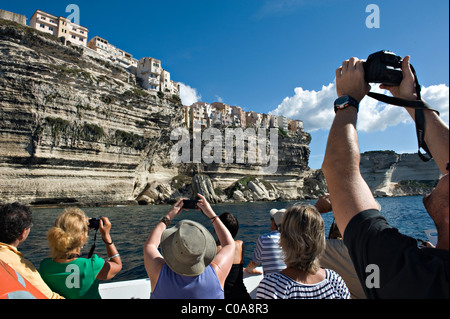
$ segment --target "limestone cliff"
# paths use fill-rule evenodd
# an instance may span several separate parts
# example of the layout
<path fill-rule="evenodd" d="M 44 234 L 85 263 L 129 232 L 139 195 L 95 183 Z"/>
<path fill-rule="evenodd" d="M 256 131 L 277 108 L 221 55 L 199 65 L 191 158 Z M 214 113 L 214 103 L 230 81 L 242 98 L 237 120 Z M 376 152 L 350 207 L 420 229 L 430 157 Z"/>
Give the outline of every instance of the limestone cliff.
<path fill-rule="evenodd" d="M 182 118 L 179 105 L 167 99 L 150 94 L 136 86 L 134 77 L 125 71 L 110 64 L 83 55 L 81 49 L 61 45 L 57 39 L 34 30 L 3 21 L 0 25 L 0 89 L 0 201 L 8 202 L 16 200 L 31 204 L 77 203 L 84 204 L 134 201 L 151 180 L 158 180 L 167 175 L 176 175 L 176 170 L 167 159 L 169 130 L 181 124 Z"/>
<path fill-rule="evenodd" d="M 315 197 L 319 195 L 302 186 L 304 179 L 312 174 L 313 170 L 308 167 L 310 135 L 304 132 L 295 136 L 288 137 L 278 136 L 278 159 L 276 172 L 266 174 L 263 169 L 266 165 L 255 163 L 250 164 L 226 163 L 224 159 L 219 163 L 207 164 L 203 163 L 178 165 L 178 174 L 170 181 L 155 183 L 141 194 L 138 199 L 141 203 L 157 203 L 163 201 L 173 201 L 177 196 L 194 197 L 198 191 L 207 197 L 210 202 L 215 203 L 227 201 L 256 201 L 289 200 Z M 248 154 L 247 146 L 245 153 Z M 156 193 L 160 195 L 155 198 Z"/>
<path fill-rule="evenodd" d="M 83 49 L 62 45 L 58 39 L 21 25 L 1 20 L 0 25 L 0 202 L 18 201 L 33 205 L 70 204 L 84 205 L 130 203 L 149 204 L 171 202 L 178 196 L 192 197 L 197 191 L 209 196 L 212 202 L 237 199 L 239 194 L 227 196 L 224 190 L 250 175 L 255 177 L 245 186 L 248 190 L 246 200 L 294 199 L 302 196 L 303 175 L 308 172 L 309 134 L 304 133 L 292 139 L 280 137 L 278 170 L 275 174 L 261 175 L 258 165 L 240 164 L 173 164 L 168 153 L 173 143 L 170 139 L 170 133 L 174 128 L 184 125 L 184 113 L 177 99 L 143 90 L 137 85 L 133 75 L 108 63 L 83 54 Z M 271 190 L 263 190 L 266 185 Z"/>
<path fill-rule="evenodd" d="M 394 196 L 417 195 L 422 195 L 430 191 L 437 183 L 440 177 L 440 172 L 437 166 L 433 160 L 426 162 L 421 161 L 417 154 L 397 154 L 392 151 L 374 151 L 361 154 L 361 161 L 360 166 L 363 177 L 368 184 L 375 196 Z"/>

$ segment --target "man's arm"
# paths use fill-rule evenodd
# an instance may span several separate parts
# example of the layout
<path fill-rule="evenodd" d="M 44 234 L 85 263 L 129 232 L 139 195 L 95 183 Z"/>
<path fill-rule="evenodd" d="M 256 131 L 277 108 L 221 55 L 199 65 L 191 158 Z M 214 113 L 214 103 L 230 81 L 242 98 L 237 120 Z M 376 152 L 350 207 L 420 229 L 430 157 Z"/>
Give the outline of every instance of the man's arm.
<path fill-rule="evenodd" d="M 341 234 L 344 235 L 346 226 L 352 218 L 362 211 L 369 209 L 378 209 L 379 207 L 373 196 L 371 191 L 360 172 L 360 152 L 358 144 L 358 138 L 356 130 L 357 110 L 355 107 L 348 107 L 344 109 L 338 110 L 330 130 L 324 161 L 322 165 L 322 170 L 326 179 L 336 221 Z M 360 102 L 369 90 L 368 84 L 364 80 L 364 70 L 361 61 L 355 58 L 345 61 L 341 67 L 336 70 L 336 87 L 338 96 L 348 95 Z"/>

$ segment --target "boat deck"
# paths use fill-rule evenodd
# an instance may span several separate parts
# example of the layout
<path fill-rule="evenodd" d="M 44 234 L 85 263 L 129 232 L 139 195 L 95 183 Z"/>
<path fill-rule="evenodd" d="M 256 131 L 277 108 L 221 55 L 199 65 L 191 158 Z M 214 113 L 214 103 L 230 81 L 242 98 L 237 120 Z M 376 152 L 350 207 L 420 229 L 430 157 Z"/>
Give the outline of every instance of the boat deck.
<path fill-rule="evenodd" d="M 150 299 L 150 281 L 147 277 L 146 279 L 140 279 L 125 281 L 107 283 L 103 283 L 99 285 L 99 291 L 102 299 Z M 257 286 L 262 279 L 264 275 L 250 275 L 244 272 L 244 283 L 247 288 L 247 290 L 252 298 L 255 299 L 256 295 Z M 258 267 L 257 270 L 262 271 L 262 267 Z"/>

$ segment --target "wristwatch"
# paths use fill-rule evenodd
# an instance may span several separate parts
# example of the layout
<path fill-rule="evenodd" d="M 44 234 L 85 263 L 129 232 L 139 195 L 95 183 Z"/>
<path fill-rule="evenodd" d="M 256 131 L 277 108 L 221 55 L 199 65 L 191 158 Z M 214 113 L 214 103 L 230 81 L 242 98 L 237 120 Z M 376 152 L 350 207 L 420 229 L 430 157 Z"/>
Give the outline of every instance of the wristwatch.
<path fill-rule="evenodd" d="M 170 219 L 165 216 L 161 218 L 160 222 L 164 223 L 166 226 L 167 227 L 170 225 L 171 221 Z"/>
<path fill-rule="evenodd" d="M 351 106 L 355 107 L 359 112 L 359 104 L 355 99 L 348 95 L 344 95 L 335 100 L 334 104 L 334 108 L 335 112 L 340 109 L 344 109 L 350 106 Z"/>

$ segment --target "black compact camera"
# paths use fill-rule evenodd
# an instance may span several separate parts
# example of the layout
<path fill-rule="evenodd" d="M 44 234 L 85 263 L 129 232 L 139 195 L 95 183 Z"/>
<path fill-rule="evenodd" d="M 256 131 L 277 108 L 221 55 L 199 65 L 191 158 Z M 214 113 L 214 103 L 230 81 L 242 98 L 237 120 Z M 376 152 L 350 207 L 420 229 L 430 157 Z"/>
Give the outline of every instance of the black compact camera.
<path fill-rule="evenodd" d="M 403 74 L 401 68 L 402 58 L 394 53 L 389 51 L 380 51 L 370 55 L 367 60 L 363 63 L 365 75 L 365 81 L 368 83 L 381 83 L 388 86 L 399 86 L 403 78 Z"/>
<path fill-rule="evenodd" d="M 89 223 L 88 228 L 91 229 L 98 230 L 100 225 L 100 219 L 102 218 L 98 217 L 95 217 L 97 218 L 91 218 L 89 219 Z"/>
<path fill-rule="evenodd" d="M 198 199 L 194 200 L 183 200 L 183 208 L 188 209 L 198 209 L 198 204 L 197 206 L 198 200 Z"/>

